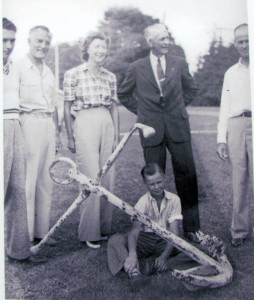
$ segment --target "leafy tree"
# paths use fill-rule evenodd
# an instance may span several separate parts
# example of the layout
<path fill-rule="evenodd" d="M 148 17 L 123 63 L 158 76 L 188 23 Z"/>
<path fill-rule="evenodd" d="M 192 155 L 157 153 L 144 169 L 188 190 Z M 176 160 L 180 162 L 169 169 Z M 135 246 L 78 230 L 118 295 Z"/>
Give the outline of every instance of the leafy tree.
<path fill-rule="evenodd" d="M 199 92 L 199 96 L 191 105 L 220 106 L 221 91 L 223 82 L 224 74 L 229 67 L 236 63 L 239 58 L 239 56 L 233 44 L 231 44 L 227 47 L 223 46 L 221 38 L 218 42 L 214 37 L 210 45 L 209 53 L 199 58 L 198 68 L 194 75 L 194 78 L 198 86 Z"/>
<path fill-rule="evenodd" d="M 138 59 L 146 56 L 149 52 L 149 48 L 144 37 L 144 30 L 146 27 L 159 22 L 159 20 L 143 14 L 141 11 L 135 8 L 110 8 L 105 14 L 104 20 L 103 20 L 98 28 L 111 38 L 111 45 L 108 58 L 105 63 L 105 67 L 115 73 L 120 83 L 122 81 L 124 74 L 130 63 L 134 62 Z M 171 43 L 170 48 L 170 54 L 185 57 L 183 49 L 175 44 L 174 40 L 171 34 L 169 34 Z"/>
<path fill-rule="evenodd" d="M 144 15 L 139 9 L 133 8 L 123 8 L 119 7 L 117 8 L 111 8 L 105 12 L 103 20 L 99 24 L 98 29 L 106 34 L 111 40 L 109 52 L 104 65 L 107 69 L 115 73 L 119 82 L 121 82 L 125 72 L 130 64 L 140 58 L 145 56 L 150 52 L 144 36 L 144 29 L 148 26 L 159 22 L 159 20 L 147 15 Z M 62 89 L 62 84 L 65 71 L 80 64 L 81 63 L 79 45 L 78 43 L 71 45 L 65 43 L 60 45 L 59 49 L 60 71 L 60 86 Z M 171 54 L 183 57 L 185 57 L 184 51 L 180 46 L 176 45 L 171 34 L 170 35 L 170 40 L 171 42 L 169 50 Z M 47 57 L 46 62 L 48 63 L 52 70 L 54 70 L 54 49 L 51 49 Z"/>
<path fill-rule="evenodd" d="M 79 46 L 78 42 L 73 45 L 69 45 L 68 43 L 63 43 L 59 45 L 59 74 L 60 87 L 62 90 L 62 86 L 64 77 L 64 73 L 68 70 L 82 63 Z M 46 62 L 50 67 L 53 73 L 54 73 L 55 63 L 55 48 L 51 48 L 46 58 Z"/>

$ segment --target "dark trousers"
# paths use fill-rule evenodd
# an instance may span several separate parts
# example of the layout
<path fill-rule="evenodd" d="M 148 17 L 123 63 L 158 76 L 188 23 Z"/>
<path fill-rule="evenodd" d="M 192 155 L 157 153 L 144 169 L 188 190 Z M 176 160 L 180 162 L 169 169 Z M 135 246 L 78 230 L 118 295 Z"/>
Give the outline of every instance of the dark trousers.
<path fill-rule="evenodd" d="M 190 141 L 176 143 L 170 138 L 168 133 L 165 128 L 165 135 L 163 140 L 161 144 L 155 146 L 147 147 L 143 147 L 145 161 L 148 163 L 153 162 L 158 164 L 162 169 L 165 173 L 166 165 L 166 147 L 171 155 L 172 164 L 174 173 L 176 189 L 179 196 L 181 200 L 183 219 L 183 230 L 186 232 L 192 231 L 190 232 L 196 231 L 200 229 L 199 213 L 198 204 L 198 194 L 197 179 L 195 165 Z"/>
<path fill-rule="evenodd" d="M 117 274 L 124 266 L 124 263 L 129 254 L 128 249 L 128 233 L 126 234 L 115 234 L 111 236 L 108 242 L 107 249 L 107 253 L 108 265 L 110 270 L 113 275 Z M 138 237 L 137 243 L 137 247 L 136 249 L 138 258 L 146 258 L 155 255 L 156 257 L 160 256 L 165 249 L 167 242 L 160 237 L 153 233 L 147 233 L 141 231 Z"/>

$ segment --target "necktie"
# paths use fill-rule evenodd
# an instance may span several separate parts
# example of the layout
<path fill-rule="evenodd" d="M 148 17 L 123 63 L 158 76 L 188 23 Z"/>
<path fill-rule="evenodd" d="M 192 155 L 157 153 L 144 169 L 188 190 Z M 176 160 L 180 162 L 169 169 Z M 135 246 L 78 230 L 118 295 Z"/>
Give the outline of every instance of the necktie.
<path fill-rule="evenodd" d="M 8 75 L 9 71 L 9 63 L 8 63 L 4 66 L 3 67 L 3 71 L 5 75 Z"/>
<path fill-rule="evenodd" d="M 157 73 L 161 88 L 162 92 L 162 96 L 163 95 L 164 83 L 165 79 L 165 75 L 162 68 L 161 62 L 159 57 L 158 56 L 157 67 Z"/>

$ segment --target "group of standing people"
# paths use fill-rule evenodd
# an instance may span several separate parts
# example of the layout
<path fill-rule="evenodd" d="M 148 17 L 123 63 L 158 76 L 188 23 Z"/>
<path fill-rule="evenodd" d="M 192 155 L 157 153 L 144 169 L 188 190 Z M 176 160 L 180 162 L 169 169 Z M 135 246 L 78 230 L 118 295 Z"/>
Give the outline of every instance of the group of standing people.
<path fill-rule="evenodd" d="M 52 36 L 48 28 L 44 26 L 36 26 L 30 30 L 28 39 L 29 53 L 14 64 L 9 57 L 15 46 L 16 26 L 9 20 L 3 17 L 3 91 L 4 147 L 4 180 L 5 214 L 7 254 L 10 259 L 37 261 L 30 253 L 30 247 L 31 243 L 39 242 L 47 233 L 49 229 L 53 184 L 48 171 L 57 151 L 62 147 L 58 130 L 57 110 L 55 100 L 55 90 L 54 75 L 44 61 L 49 50 Z M 51 246 L 57 245 L 55 239 L 49 239 L 47 244 Z"/>
<path fill-rule="evenodd" d="M 145 37 L 151 50 L 148 56 L 131 64 L 123 81 L 117 89 L 116 75 L 101 67 L 108 53 L 109 41 L 102 33 L 92 33 L 84 41 L 81 53 L 84 63 L 66 72 L 64 78 L 64 113 L 69 149 L 75 154 L 79 171 L 94 179 L 119 142 L 119 119 L 117 105 L 118 100 L 129 110 L 137 115 L 137 122 L 153 127 L 156 131 L 155 135 L 147 139 L 140 135 L 146 167 L 142 170 L 142 176 L 149 192 L 136 208 L 164 225 L 178 234 L 176 223 L 182 219 L 184 235 L 189 241 L 199 244 L 201 235 L 198 202 L 198 189 L 195 165 L 192 150 L 189 117 L 185 107 L 193 100 L 197 93 L 197 88 L 189 71 L 185 59 L 168 54 L 169 34 L 164 24 L 158 23 L 145 28 Z M 7 250 L 7 256 L 17 259 L 31 258 L 29 251 L 30 242 L 42 239 L 49 230 L 50 211 L 52 196 L 52 182 L 49 176 L 48 169 L 61 145 L 58 129 L 54 76 L 44 62 L 50 46 L 52 35 L 47 27 L 37 26 L 29 31 L 29 53 L 14 65 L 10 62 L 9 58 L 15 43 L 16 26 L 4 17 L 3 22 L 4 108 L 4 143 L 5 199 Z M 246 218 L 248 209 L 247 204 L 239 204 L 245 197 L 246 190 L 243 184 L 247 176 L 247 170 L 252 171 L 247 165 L 252 163 L 251 108 L 250 104 L 248 58 L 248 28 L 246 23 L 235 29 L 235 39 L 236 47 L 241 56 L 240 62 L 226 73 L 223 89 L 218 138 L 218 155 L 225 160 L 227 156 L 226 138 L 228 133 L 229 156 L 233 166 L 234 200 L 234 214 L 232 226 L 232 245 L 239 246 L 247 236 Z M 107 239 L 111 231 L 112 207 L 105 198 L 94 195 L 90 195 L 81 206 L 81 214 L 78 232 L 79 239 L 91 248 L 100 248 L 99 241 Z M 165 176 L 167 149 L 170 153 L 178 196 L 165 191 Z M 143 236 L 145 245 L 152 242 L 158 244 L 164 258 L 156 261 L 157 266 L 162 269 L 173 248 L 148 234 Z M 133 275 L 140 275 L 137 266 L 137 259 L 127 253 L 120 265 Z M 134 252 L 141 229 L 136 223 L 130 235 L 129 248 Z M 107 175 L 103 183 L 104 187 L 109 188 L 109 176 Z M 236 128 L 239 129 L 239 140 L 235 141 Z M 239 178 L 239 164 L 245 165 L 241 172 Z M 48 243 L 53 246 L 57 242 L 51 238 Z M 116 244 L 111 240 L 109 244 L 112 250 Z M 244 157 L 244 161 L 235 161 L 240 158 Z M 110 253 L 109 259 L 114 261 Z M 240 139 L 242 144 L 239 148 Z"/>

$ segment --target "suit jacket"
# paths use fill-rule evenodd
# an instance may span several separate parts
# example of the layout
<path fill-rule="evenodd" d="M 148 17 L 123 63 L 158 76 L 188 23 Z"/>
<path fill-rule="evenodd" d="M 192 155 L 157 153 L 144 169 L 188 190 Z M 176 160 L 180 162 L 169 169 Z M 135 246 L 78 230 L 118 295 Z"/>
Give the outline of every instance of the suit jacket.
<path fill-rule="evenodd" d="M 190 134 L 189 117 L 185 107 L 192 101 L 197 92 L 197 89 L 192 77 L 189 72 L 187 62 L 182 58 L 174 56 L 166 55 L 166 62 L 165 85 L 163 93 L 165 104 L 163 108 L 160 104 L 160 90 L 155 79 L 150 60 L 150 55 L 131 64 L 121 85 L 118 90 L 118 97 L 121 103 L 129 110 L 137 115 L 137 121 L 152 127 L 156 130 L 156 134 L 152 137 L 145 140 L 141 134 L 141 142 L 142 146 L 154 146 L 160 144 L 164 137 L 165 125 L 169 133 L 171 139 L 175 142 L 182 142 L 190 140 Z"/>

